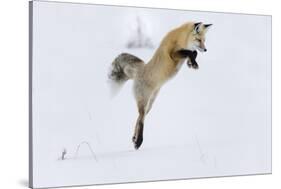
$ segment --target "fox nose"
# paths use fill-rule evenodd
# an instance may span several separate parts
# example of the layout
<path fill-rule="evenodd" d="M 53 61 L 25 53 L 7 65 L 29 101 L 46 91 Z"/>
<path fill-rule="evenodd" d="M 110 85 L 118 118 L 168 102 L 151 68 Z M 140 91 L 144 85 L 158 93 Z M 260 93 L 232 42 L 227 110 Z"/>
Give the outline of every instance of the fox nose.
<path fill-rule="evenodd" d="M 208 50 L 205 48 L 204 51 L 205 52 Z"/>

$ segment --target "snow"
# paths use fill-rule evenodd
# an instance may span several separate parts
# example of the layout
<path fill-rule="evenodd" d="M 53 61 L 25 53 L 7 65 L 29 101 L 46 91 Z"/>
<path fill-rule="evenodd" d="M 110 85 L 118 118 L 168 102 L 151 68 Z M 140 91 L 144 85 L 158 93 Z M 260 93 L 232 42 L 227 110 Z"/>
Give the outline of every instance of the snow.
<path fill-rule="evenodd" d="M 32 103 L 33 113 L 33 187 L 47 187 L 160 180 L 269 173 L 271 172 L 271 17 L 262 16 L 154 9 L 133 8 L 44 2 L 36 1 L 34 5 L 33 42 L 33 99 Z M 200 21 L 214 24 L 207 34 L 206 44 L 208 52 L 198 54 L 199 70 L 193 70 L 184 65 L 176 76 L 163 87 L 150 112 L 146 118 L 144 132 L 144 142 L 139 151 L 134 150 L 131 140 L 137 116 L 137 111 L 132 92 L 132 81 L 127 83 L 116 97 L 111 99 L 107 79 L 107 72 L 113 59 L 121 52 L 131 53 L 146 61 L 150 59 L 162 38 L 169 30 L 187 21 Z M 127 49 L 126 45 L 131 35 L 131 27 L 134 23 L 136 16 L 140 16 L 146 25 L 146 29 L 155 47 L 151 49 Z M 96 160 L 88 146 L 82 145 L 77 156 L 77 146 L 84 141 L 88 142 L 95 153 Z M 65 160 L 59 159 L 66 148 Z"/>

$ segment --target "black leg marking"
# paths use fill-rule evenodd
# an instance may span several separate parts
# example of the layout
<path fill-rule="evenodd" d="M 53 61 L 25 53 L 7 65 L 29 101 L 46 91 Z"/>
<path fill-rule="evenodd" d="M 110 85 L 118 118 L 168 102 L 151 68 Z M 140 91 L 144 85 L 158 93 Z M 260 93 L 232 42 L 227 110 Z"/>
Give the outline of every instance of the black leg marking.
<path fill-rule="evenodd" d="M 194 59 L 198 58 L 197 57 L 197 53 L 198 55 L 197 51 L 193 51 L 192 54 Z"/>
<path fill-rule="evenodd" d="M 191 67 L 195 69 L 199 69 L 197 68 L 199 67 L 197 61 L 196 63 L 197 51 L 193 51 L 185 49 L 182 49 L 177 51 L 177 55 L 181 58 L 189 58 L 189 62 L 188 60 L 187 63 L 188 67 Z"/>
<path fill-rule="evenodd" d="M 136 150 L 139 149 L 139 148 L 141 145 L 143 141 L 143 122 L 140 122 L 138 126 L 138 131 L 136 135 L 132 137 L 134 138 L 132 139 L 134 144 L 134 146 Z"/>
<path fill-rule="evenodd" d="M 193 67 L 191 68 L 198 69 L 199 67 L 200 66 L 196 63 L 193 63 L 191 66 Z"/>
<path fill-rule="evenodd" d="M 187 63 L 188 67 L 191 67 L 195 69 L 198 69 L 199 67 L 198 63 L 196 61 L 197 53 L 198 55 L 197 51 L 193 51 L 184 49 L 180 49 L 182 50 L 177 51 L 178 55 L 182 58 L 189 58 L 189 62 L 188 60 Z"/>
<path fill-rule="evenodd" d="M 193 51 L 185 49 L 180 49 L 182 50 L 179 50 L 176 52 L 179 57 L 181 58 L 185 58 L 189 57 L 189 58 L 193 57 Z"/>

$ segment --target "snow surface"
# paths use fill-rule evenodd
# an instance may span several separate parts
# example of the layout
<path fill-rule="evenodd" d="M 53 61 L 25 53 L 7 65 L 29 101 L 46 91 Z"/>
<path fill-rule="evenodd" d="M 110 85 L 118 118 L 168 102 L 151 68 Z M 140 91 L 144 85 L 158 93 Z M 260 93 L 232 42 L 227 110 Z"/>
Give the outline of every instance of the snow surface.
<path fill-rule="evenodd" d="M 118 7 L 45 2 L 35 1 L 33 17 L 33 97 L 32 101 L 33 115 L 33 187 L 42 187 L 143 181 L 266 173 L 271 173 L 271 17 L 247 15 L 153 9 Z M 115 98 L 110 98 L 107 80 L 107 72 L 112 61 L 121 52 L 131 53 L 146 61 L 150 59 L 163 36 L 170 30 L 188 21 L 200 21 L 214 24 L 207 34 L 206 45 L 209 51 L 198 55 L 199 70 L 193 70 L 184 65 L 178 74 L 162 88 L 150 113 L 146 118 L 144 132 L 144 143 L 138 151 L 134 150 L 131 140 L 137 116 L 137 111 L 132 92 L 132 84 L 130 80 Z M 134 23 L 138 15 L 146 25 L 146 30 L 154 45 L 155 49 L 127 49 L 126 45 L 132 34 Z M 76 153 L 78 145 L 84 141 L 88 142 L 96 155 L 96 160 L 87 145 L 81 145 L 78 153 Z M 66 151 L 65 160 L 60 160 L 64 148 Z"/>

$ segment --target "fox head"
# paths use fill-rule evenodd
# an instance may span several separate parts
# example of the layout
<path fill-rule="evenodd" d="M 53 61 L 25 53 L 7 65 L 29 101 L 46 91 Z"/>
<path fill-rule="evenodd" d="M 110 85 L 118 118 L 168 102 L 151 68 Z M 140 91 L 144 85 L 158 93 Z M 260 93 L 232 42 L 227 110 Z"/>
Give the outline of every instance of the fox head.
<path fill-rule="evenodd" d="M 191 50 L 199 50 L 201 52 L 206 52 L 207 50 L 206 46 L 205 45 L 205 35 L 208 30 L 212 25 L 213 24 L 202 24 L 201 22 L 199 23 L 194 23 L 193 28 L 193 30 L 189 36 L 188 41 L 188 46 L 187 48 Z"/>

